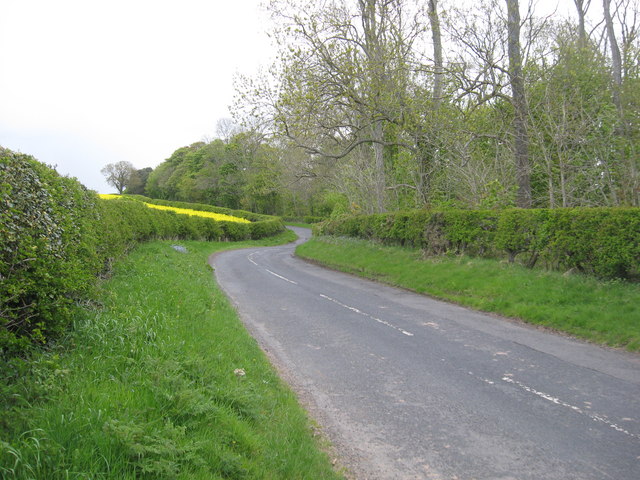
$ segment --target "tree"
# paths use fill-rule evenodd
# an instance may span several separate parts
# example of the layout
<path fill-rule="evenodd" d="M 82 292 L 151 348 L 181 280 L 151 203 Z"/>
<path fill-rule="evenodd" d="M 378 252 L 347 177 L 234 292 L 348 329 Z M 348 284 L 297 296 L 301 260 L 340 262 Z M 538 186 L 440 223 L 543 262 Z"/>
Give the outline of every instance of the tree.
<path fill-rule="evenodd" d="M 625 98 L 625 85 L 637 83 L 630 77 L 629 63 L 634 64 L 637 70 L 637 54 L 634 62 L 629 62 L 629 50 L 633 51 L 633 43 L 637 38 L 638 26 L 637 28 L 638 6 L 636 2 L 630 17 L 631 23 L 626 22 L 629 9 L 629 1 L 620 1 L 615 5 L 621 22 L 620 29 L 623 34 L 623 45 L 624 59 L 617 39 L 611 7 L 611 0 L 603 0 L 603 8 L 606 36 L 610 53 L 613 100 L 619 115 L 619 123 L 618 130 L 622 144 L 619 153 L 626 171 L 622 178 L 623 187 L 622 192 L 623 202 L 636 206 L 640 205 L 640 180 L 638 176 L 638 167 L 635 152 L 637 139 L 633 139 L 632 117 L 637 117 L 637 111 L 627 114 L 626 109 L 634 101 L 630 98 Z M 628 61 L 623 63 L 623 59 Z"/>
<path fill-rule="evenodd" d="M 529 88 L 528 99 L 530 114 L 529 124 L 532 152 L 538 159 L 533 175 L 534 198 L 537 204 L 543 204 L 544 198 L 551 208 L 584 206 L 613 205 L 617 204 L 614 166 L 618 160 L 614 149 L 617 112 L 611 98 L 610 78 L 605 58 L 592 43 L 583 44 L 579 30 L 565 27 L 555 32 L 555 38 L 549 40 L 554 44 L 555 58 L 550 59 L 545 67 L 539 66 L 539 80 Z"/>
<path fill-rule="evenodd" d="M 129 194 L 133 194 L 144 195 L 147 182 L 149 176 L 153 169 L 151 167 L 147 167 L 142 169 L 134 170 L 126 186 L 125 193 Z"/>
<path fill-rule="evenodd" d="M 273 188 L 286 188 L 279 205 L 311 205 L 319 197 L 336 195 L 346 200 L 347 210 L 368 213 L 400 208 L 454 206 L 478 208 L 525 207 L 559 207 L 640 204 L 640 182 L 637 147 L 640 142 L 640 37 L 638 0 L 602 0 L 605 18 L 593 19 L 593 0 L 573 0 L 577 14 L 576 21 L 554 15 L 539 18 L 531 1 L 525 14 L 518 0 L 484 0 L 476 3 L 429 0 L 334 0 L 325 3 L 308 0 L 271 0 L 271 11 L 278 26 L 272 34 L 281 47 L 277 63 L 262 77 L 238 86 L 233 118 L 262 132 L 260 139 L 278 152 L 272 159 L 279 166 L 264 175 L 280 176 Z M 266 182 L 251 169 L 254 194 L 262 196 Z"/>
<path fill-rule="evenodd" d="M 239 97 L 252 107 L 240 106 L 245 110 L 262 117 L 260 124 L 271 123 L 274 132 L 280 142 L 304 151 L 310 162 L 331 165 L 337 181 L 357 182 L 354 188 L 368 197 L 363 206 L 369 211 L 384 211 L 389 207 L 391 192 L 403 187 L 388 171 L 393 169 L 393 157 L 403 150 L 418 151 L 416 121 L 425 115 L 416 109 L 423 101 L 414 102 L 412 76 L 426 75 L 417 60 L 419 50 L 415 45 L 424 43 L 421 39 L 429 22 L 419 3 L 402 0 L 344 0 L 325 2 L 273 0 L 271 4 L 272 15 L 281 27 L 273 34 L 281 46 L 280 62 L 270 71 L 271 79 L 245 85 Z M 343 168 L 352 171 L 355 164 L 366 169 L 367 175 L 341 175 Z"/>
<path fill-rule="evenodd" d="M 106 165 L 100 172 L 105 176 L 108 183 L 117 189 L 118 193 L 121 194 L 130 182 L 132 174 L 136 171 L 135 167 L 129 161 L 121 161 Z"/>

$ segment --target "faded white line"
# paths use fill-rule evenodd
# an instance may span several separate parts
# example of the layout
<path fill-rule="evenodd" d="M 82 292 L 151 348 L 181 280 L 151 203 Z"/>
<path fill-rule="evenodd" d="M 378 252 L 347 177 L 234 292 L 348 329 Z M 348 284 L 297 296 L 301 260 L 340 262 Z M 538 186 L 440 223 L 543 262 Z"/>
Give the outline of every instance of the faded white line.
<path fill-rule="evenodd" d="M 505 375 L 502 380 L 508 383 L 516 385 L 528 392 L 536 395 L 555 404 L 568 408 L 578 413 L 585 415 L 595 421 L 600 422 L 619 432 L 634 438 L 640 438 L 640 436 L 632 433 L 621 427 L 613 423 L 607 419 L 599 415 L 589 413 L 581 408 L 565 402 L 553 396 L 537 390 Z"/>
<path fill-rule="evenodd" d="M 342 307 L 369 318 L 375 321 L 384 325 L 400 332 L 405 335 L 410 336 L 414 336 L 414 334 L 392 324 L 386 321 L 373 316 L 356 308 L 342 303 L 337 300 L 323 294 L 320 294 L 321 297 L 334 303 Z"/>
<path fill-rule="evenodd" d="M 296 285 L 298 285 L 298 283 L 285 277 L 265 268 L 266 271 L 272 275 L 273 275 L 289 283 Z M 251 258 L 258 252 L 255 252 L 250 254 L 246 257 L 253 265 L 258 266 L 260 266 Z"/>
<path fill-rule="evenodd" d="M 298 283 L 285 277 L 278 274 L 268 269 L 265 269 L 267 272 L 285 281 L 295 285 L 298 285 Z"/>

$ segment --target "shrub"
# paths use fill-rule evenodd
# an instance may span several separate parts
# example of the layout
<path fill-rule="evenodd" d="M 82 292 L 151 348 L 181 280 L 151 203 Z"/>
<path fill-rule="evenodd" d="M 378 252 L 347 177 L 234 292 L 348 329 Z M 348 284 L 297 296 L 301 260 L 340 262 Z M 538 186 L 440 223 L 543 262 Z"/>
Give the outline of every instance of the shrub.
<path fill-rule="evenodd" d="M 64 177 L 27 155 L 12 152 L 0 147 L 0 356 L 10 356 L 20 353 L 34 342 L 44 343 L 64 331 L 70 322 L 78 300 L 88 296 L 98 274 L 108 271 L 114 261 L 139 242 L 154 238 L 177 238 L 201 240 L 241 240 L 272 235 L 285 230 L 281 219 L 245 212 L 177 202 L 160 202 L 142 197 L 121 197 L 116 200 L 102 200 L 74 179 Z M 246 218 L 252 223 L 220 222 L 205 218 L 149 208 L 137 199 L 159 204 L 210 211 Z"/>
<path fill-rule="evenodd" d="M 128 195 L 124 197 L 158 205 L 197 210 L 216 213 L 233 216 L 249 220 L 248 228 L 235 228 L 235 226 L 225 226 L 223 225 L 231 222 L 220 222 L 223 230 L 223 239 L 233 241 L 248 239 L 258 239 L 274 235 L 283 231 L 285 228 L 282 218 L 259 214 L 242 210 L 237 210 L 209 205 L 155 199 L 151 199 L 140 195 Z"/>
<path fill-rule="evenodd" d="M 640 208 L 582 208 L 578 209 L 511 209 L 500 211 L 473 211 L 461 210 L 429 211 L 425 210 L 345 217 L 330 220 L 314 227 L 314 233 L 321 234 L 351 236 L 380 241 L 384 243 L 420 247 L 427 255 L 464 254 L 497 258 L 506 257 L 512 262 L 518 260 L 531 268 L 542 259 L 548 268 L 563 270 L 573 269 L 603 278 L 620 278 L 634 280 L 640 279 Z"/>
<path fill-rule="evenodd" d="M 0 353 L 18 351 L 32 340 L 43 342 L 50 336 L 60 333 L 66 326 L 74 300 L 86 293 L 100 262 L 95 246 L 96 235 L 93 216 L 96 209 L 97 197 L 74 180 L 60 176 L 54 171 L 28 156 L 0 148 Z"/>

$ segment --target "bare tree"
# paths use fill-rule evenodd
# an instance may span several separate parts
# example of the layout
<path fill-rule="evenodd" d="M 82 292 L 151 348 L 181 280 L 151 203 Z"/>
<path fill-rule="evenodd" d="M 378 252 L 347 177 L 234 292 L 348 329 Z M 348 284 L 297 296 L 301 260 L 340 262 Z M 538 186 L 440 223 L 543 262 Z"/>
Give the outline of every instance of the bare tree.
<path fill-rule="evenodd" d="M 217 121 L 216 127 L 216 135 L 222 140 L 226 143 L 229 143 L 233 136 L 241 132 L 241 128 L 230 118 L 222 118 Z"/>
<path fill-rule="evenodd" d="M 349 161 L 349 157 L 369 158 L 375 173 L 375 194 L 370 199 L 376 211 L 385 211 L 388 189 L 386 174 L 385 147 L 402 144 L 407 139 L 390 132 L 392 124 L 398 133 L 412 103 L 408 97 L 411 57 L 417 50 L 412 46 L 415 39 L 425 31 L 424 24 L 408 17 L 403 0 L 375 0 L 339 1 L 329 4 L 310 2 L 304 5 L 281 0 L 272 2 L 271 10 L 284 27 L 275 35 L 283 48 L 282 63 L 276 73 L 281 81 L 276 93 L 265 89 L 261 99 L 273 99 L 273 120 L 281 137 L 305 151 L 312 160 L 333 161 L 337 168 Z M 413 148 L 408 141 L 405 146 Z"/>
<path fill-rule="evenodd" d="M 107 165 L 101 169 L 101 173 L 106 177 L 106 181 L 115 188 L 118 190 L 118 194 L 122 194 L 129 182 L 133 174 L 136 170 L 132 163 L 126 161 L 121 161 Z"/>

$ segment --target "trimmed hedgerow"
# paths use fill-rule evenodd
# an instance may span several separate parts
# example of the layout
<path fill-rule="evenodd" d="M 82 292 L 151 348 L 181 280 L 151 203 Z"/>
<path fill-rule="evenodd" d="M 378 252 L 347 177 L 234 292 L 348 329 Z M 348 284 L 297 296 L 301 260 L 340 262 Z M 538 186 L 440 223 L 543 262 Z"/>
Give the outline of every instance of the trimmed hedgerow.
<path fill-rule="evenodd" d="M 0 352 L 20 350 L 33 340 L 42 341 L 64 329 L 75 299 L 85 293 L 100 262 L 95 249 L 95 236 L 93 215 L 97 208 L 97 197 L 74 180 L 59 176 L 56 172 L 27 156 L 0 148 Z"/>
<path fill-rule="evenodd" d="M 191 203 L 153 199 L 140 195 L 126 195 L 125 197 L 157 205 L 191 209 L 222 214 L 247 219 L 252 223 L 241 225 L 236 222 L 231 222 L 219 221 L 226 235 L 233 240 L 258 239 L 274 235 L 284 231 L 285 227 L 281 218 L 277 217 L 259 214 L 242 210 L 236 210 L 204 204 Z"/>
<path fill-rule="evenodd" d="M 317 234 L 350 236 L 380 241 L 387 244 L 405 245 L 423 249 L 426 255 L 461 254 L 493 258 L 507 257 L 511 262 L 518 261 L 530 267 L 541 261 L 549 268 L 560 270 L 572 269 L 603 278 L 619 278 L 637 281 L 640 277 L 640 208 L 581 208 L 577 209 L 512 209 L 501 211 L 467 211 L 459 210 L 437 211 L 412 211 L 348 217 L 328 221 L 315 227 Z"/>
<path fill-rule="evenodd" d="M 62 176 L 30 156 L 0 148 L 0 356 L 20 354 L 33 342 L 43 343 L 60 334 L 67 328 L 78 300 L 87 297 L 95 282 L 96 276 L 108 270 L 115 259 L 139 242 L 154 238 L 170 238 L 218 241 L 225 240 L 234 241 L 268 236 L 285 230 L 281 220 L 262 216 L 255 217 L 255 223 L 218 222 L 210 219 L 148 208 L 142 202 L 131 199 L 103 200 L 74 179 Z M 193 204 L 184 204 L 188 208 L 194 208 Z M 252 215 L 246 212 L 245 218 Z"/>

